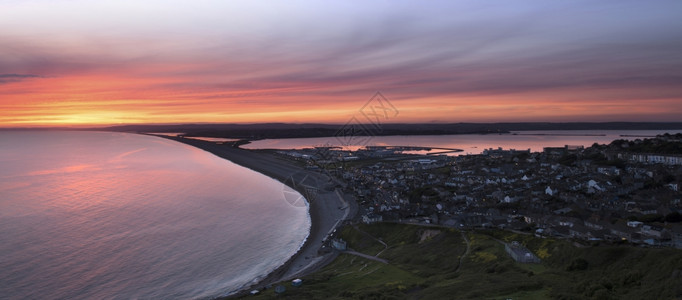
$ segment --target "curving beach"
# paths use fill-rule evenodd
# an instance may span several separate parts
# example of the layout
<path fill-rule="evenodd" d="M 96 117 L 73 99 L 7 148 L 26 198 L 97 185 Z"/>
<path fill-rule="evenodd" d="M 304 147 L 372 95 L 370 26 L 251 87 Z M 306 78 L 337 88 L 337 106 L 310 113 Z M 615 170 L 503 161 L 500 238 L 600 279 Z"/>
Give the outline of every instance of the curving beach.
<path fill-rule="evenodd" d="M 334 252 L 318 254 L 324 240 L 345 220 L 351 219 L 357 210 L 357 206 L 350 195 L 345 195 L 338 189 L 328 188 L 333 186 L 332 179 L 318 171 L 307 170 L 273 154 L 267 151 L 260 151 L 244 150 L 229 144 L 218 144 L 211 142 L 185 138 L 168 136 L 163 137 L 190 145 L 206 151 L 237 164 L 261 173 L 277 180 L 294 189 L 307 198 L 311 220 L 310 234 L 299 251 L 280 267 L 250 287 L 245 287 L 241 292 L 261 288 L 273 283 L 304 276 L 320 268 L 333 260 L 338 255 Z"/>

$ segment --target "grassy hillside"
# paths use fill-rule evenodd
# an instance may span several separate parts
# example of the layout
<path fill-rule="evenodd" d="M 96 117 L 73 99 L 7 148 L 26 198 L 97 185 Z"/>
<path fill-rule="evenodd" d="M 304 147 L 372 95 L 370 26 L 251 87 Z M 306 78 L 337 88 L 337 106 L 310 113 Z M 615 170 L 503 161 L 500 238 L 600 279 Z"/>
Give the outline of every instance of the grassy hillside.
<path fill-rule="evenodd" d="M 566 241 L 538 238 L 501 231 L 475 232 L 461 232 L 451 229 L 382 223 L 345 228 L 340 234 L 353 250 L 389 260 L 387 264 L 347 254 L 340 255 L 334 262 L 315 274 L 305 277 L 303 287 L 292 287 L 290 283 L 282 283 L 288 291 L 278 296 L 270 289 L 257 296 L 249 296 L 244 298 L 261 299 L 281 298 L 286 299 L 508 299 L 671 299 L 682 298 L 682 251 L 671 249 L 650 249 L 608 245 L 604 246 L 577 247 Z M 514 262 L 506 253 L 501 241 L 519 241 L 544 260 L 542 264 L 522 264 Z M 377 240 L 383 241 L 387 247 Z"/>

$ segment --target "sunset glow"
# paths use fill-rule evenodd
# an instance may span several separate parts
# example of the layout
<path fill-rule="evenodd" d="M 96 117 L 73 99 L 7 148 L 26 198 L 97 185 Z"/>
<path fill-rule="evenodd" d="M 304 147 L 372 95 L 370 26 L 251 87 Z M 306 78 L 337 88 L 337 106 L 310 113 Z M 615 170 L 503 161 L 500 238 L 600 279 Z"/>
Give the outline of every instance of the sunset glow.
<path fill-rule="evenodd" d="M 428 4 L 407 1 L 366 3 L 362 1 L 315 2 L 193 1 L 38 1 L 0 1 L 0 116 L 0 127 L 109 125 L 116 124 L 165 123 L 345 122 L 377 91 L 381 91 L 401 113 L 394 122 L 602 121 L 682 121 L 682 2 L 599 1 L 432 2 Z"/>

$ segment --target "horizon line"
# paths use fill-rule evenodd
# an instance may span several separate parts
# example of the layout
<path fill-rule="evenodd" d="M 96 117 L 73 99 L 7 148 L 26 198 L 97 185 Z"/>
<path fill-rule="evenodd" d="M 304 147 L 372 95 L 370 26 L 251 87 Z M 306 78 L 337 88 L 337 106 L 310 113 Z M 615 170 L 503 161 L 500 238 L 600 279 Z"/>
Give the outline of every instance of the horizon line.
<path fill-rule="evenodd" d="M 86 124 L 58 126 L 52 125 L 9 126 L 0 126 L 0 130 L 14 129 L 102 129 L 135 126 L 209 126 L 214 125 L 218 126 L 225 125 L 245 126 L 254 125 L 314 125 L 343 126 L 349 124 L 349 122 L 330 122 L 326 123 L 312 122 L 192 122 L 186 123 L 180 122 L 178 123 L 136 123 L 114 124 Z M 488 125 L 521 124 L 553 124 L 557 125 L 564 124 L 569 124 L 573 125 L 578 124 L 660 124 L 675 125 L 682 125 L 682 121 L 555 121 L 516 121 L 512 122 L 508 121 L 492 122 L 384 122 L 379 125 L 450 125 L 465 124 Z M 375 124 L 369 122 L 365 123 L 352 123 L 356 125 L 367 126 L 376 126 Z"/>

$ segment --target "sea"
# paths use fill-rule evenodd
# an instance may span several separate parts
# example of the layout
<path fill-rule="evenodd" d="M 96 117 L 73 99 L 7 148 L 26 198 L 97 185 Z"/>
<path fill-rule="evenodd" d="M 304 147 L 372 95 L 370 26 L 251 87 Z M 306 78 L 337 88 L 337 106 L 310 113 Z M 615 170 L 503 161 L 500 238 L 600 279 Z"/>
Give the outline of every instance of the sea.
<path fill-rule="evenodd" d="M 304 243 L 311 226 L 308 210 L 305 206 L 293 206 L 286 201 L 283 191 L 292 192 L 276 180 L 237 165 L 199 149 L 158 137 L 123 133 L 66 131 L 0 131 L 0 299 L 208 299 L 232 293 L 265 276 L 289 259 Z"/>
<path fill-rule="evenodd" d="M 476 134 L 442 135 L 402 136 L 346 136 L 307 138 L 269 139 L 257 140 L 240 147 L 248 149 L 298 149 L 325 146 L 334 146 L 352 150 L 368 146 L 408 146 L 435 147 L 447 149 L 460 149 L 462 152 L 451 152 L 447 155 L 458 155 L 479 154 L 488 149 L 502 149 L 530 150 L 534 152 L 543 151 L 543 147 L 562 147 L 566 145 L 589 147 L 595 143 L 608 144 L 617 139 L 635 140 L 654 137 L 659 134 L 669 133 L 671 134 L 682 133 L 682 130 L 571 130 L 569 131 L 521 131 L 502 134 Z M 443 152 L 443 149 L 433 149 L 425 152 L 411 151 L 415 154 L 430 154 L 434 152 Z"/>

